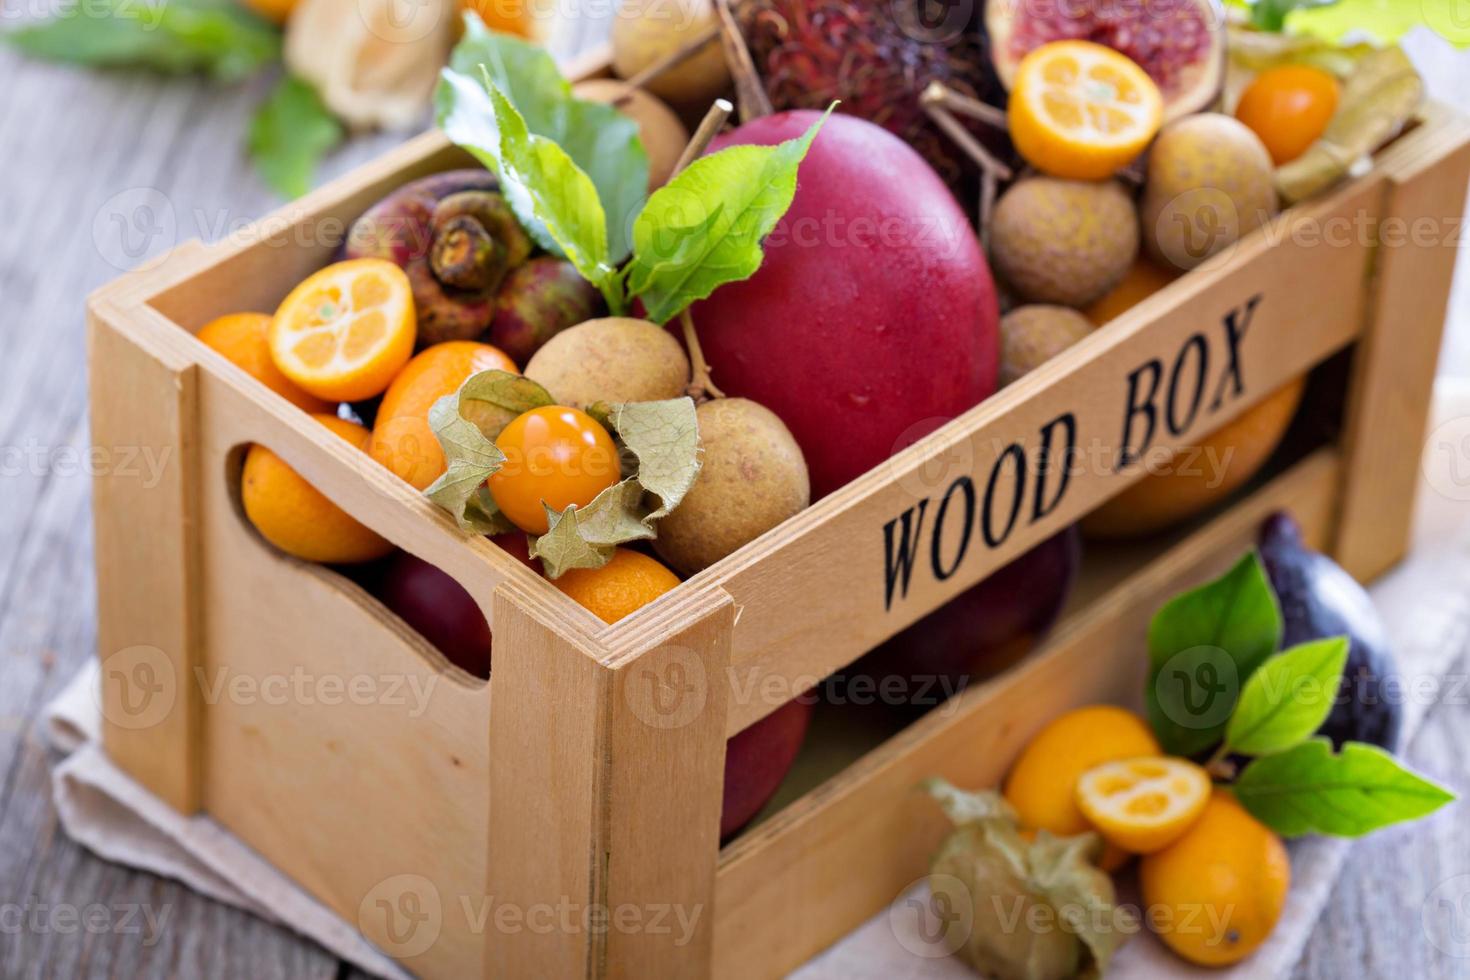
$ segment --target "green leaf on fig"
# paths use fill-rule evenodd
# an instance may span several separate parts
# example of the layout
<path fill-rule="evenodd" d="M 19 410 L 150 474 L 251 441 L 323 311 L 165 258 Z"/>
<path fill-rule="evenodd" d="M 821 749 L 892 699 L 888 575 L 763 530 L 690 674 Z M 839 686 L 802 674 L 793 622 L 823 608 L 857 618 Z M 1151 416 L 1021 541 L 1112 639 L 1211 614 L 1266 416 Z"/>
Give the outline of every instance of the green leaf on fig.
<path fill-rule="evenodd" d="M 288 73 L 282 77 L 272 92 L 258 108 L 251 121 L 248 136 L 249 154 L 257 170 L 268 185 L 284 198 L 293 199 L 308 192 L 320 159 L 345 137 L 344 127 L 325 105 L 316 90 L 308 83 Z"/>
<path fill-rule="evenodd" d="M 1246 681 L 1226 729 L 1225 741 L 1230 751 L 1255 756 L 1271 755 L 1290 749 L 1310 738 L 1327 719 L 1338 695 L 1350 644 L 1346 637 L 1334 637 L 1302 643 L 1268 659 Z"/>
<path fill-rule="evenodd" d="M 1254 549 L 1221 578 L 1172 598 L 1154 615 L 1148 631 L 1149 673 L 1146 696 L 1148 718 L 1167 754 L 1193 756 L 1220 742 L 1241 688 L 1261 664 L 1276 652 L 1282 633 L 1282 620 L 1277 600 Z"/>
<path fill-rule="evenodd" d="M 1093 831 L 1073 837 L 1057 837 L 1040 830 L 1031 842 L 1022 837 L 1012 808 L 995 792 L 968 793 L 936 778 L 924 784 L 957 825 L 931 860 L 929 884 L 938 904 L 950 913 L 941 917 L 947 946 L 984 976 L 1069 977 L 1102 975 L 1117 948 L 1140 926 L 1134 917 L 1117 904 L 1112 878 L 1093 864 L 1102 851 L 1101 838 Z M 1047 928 L 1027 927 L 1039 921 Z"/>
<path fill-rule="evenodd" d="M 482 79 L 486 75 L 520 113 L 529 132 L 557 143 L 593 183 L 604 211 L 609 263 L 619 264 L 630 252 L 630 221 L 646 196 L 649 164 L 636 123 L 611 105 L 576 98 L 551 56 L 541 47 L 514 36 L 489 30 L 476 14 L 466 12 L 464 36 L 456 46 L 434 95 L 439 125 L 453 141 L 470 150 L 493 170 L 499 155 L 499 139 L 487 90 Z"/>
<path fill-rule="evenodd" d="M 231 0 L 171 0 L 165 3 L 132 3 L 127 0 L 93 0 L 82 12 L 74 10 L 0 34 L 4 42 L 28 56 L 66 63 L 109 68 L 142 68 L 169 74 L 202 72 L 221 82 L 239 81 L 280 57 L 281 31 Z"/>
<path fill-rule="evenodd" d="M 677 506 L 692 485 L 700 467 L 700 447 L 694 401 L 685 397 L 663 401 L 593 406 L 601 415 L 598 422 L 605 424 L 631 456 L 631 475 L 601 493 L 584 508 L 570 507 L 559 513 L 547 507 L 549 531 L 531 542 L 530 555 L 541 558 L 546 575 L 554 580 L 570 568 L 595 568 L 606 564 L 619 544 L 656 537 L 656 522 Z"/>
<path fill-rule="evenodd" d="M 662 325 L 693 302 L 707 297 L 721 285 L 750 278 L 763 262 L 762 242 L 789 208 L 795 194 L 798 169 L 819 129 L 832 111 L 832 107 L 802 135 L 775 146 L 735 146 L 696 160 L 652 195 L 633 224 L 634 256 L 629 270 L 628 290 L 644 302 L 647 318 Z"/>
<path fill-rule="evenodd" d="M 1329 740 L 1319 737 L 1302 743 L 1285 752 L 1251 761 L 1231 788 L 1242 805 L 1258 819 L 1282 835 L 1292 837 L 1315 833 L 1344 837 L 1358 837 L 1385 826 L 1426 816 L 1457 798 L 1452 792 L 1402 766 L 1387 752 L 1376 746 L 1355 742 L 1344 743 L 1339 753 L 1334 754 Z"/>
<path fill-rule="evenodd" d="M 503 533 L 514 529 L 508 519 L 500 513 L 484 483 L 506 460 L 493 440 L 508 421 L 528 410 L 554 403 L 550 395 L 534 381 L 505 371 L 491 370 L 476 373 L 466 380 L 455 393 L 439 399 L 431 408 L 427 419 L 446 456 L 446 471 L 424 491 L 431 501 L 452 514 L 461 530 L 483 534 Z"/>

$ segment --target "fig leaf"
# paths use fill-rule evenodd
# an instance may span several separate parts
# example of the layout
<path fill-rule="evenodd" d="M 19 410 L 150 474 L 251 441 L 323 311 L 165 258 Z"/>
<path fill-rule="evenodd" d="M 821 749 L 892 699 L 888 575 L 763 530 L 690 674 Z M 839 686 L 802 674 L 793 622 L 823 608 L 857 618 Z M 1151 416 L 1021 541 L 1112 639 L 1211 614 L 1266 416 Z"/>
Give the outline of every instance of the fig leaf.
<path fill-rule="evenodd" d="M 592 406 L 599 421 L 610 429 L 626 451 L 628 477 L 602 492 L 583 509 L 569 507 L 560 514 L 547 507 L 549 532 L 531 541 L 530 555 L 541 558 L 546 574 L 554 580 L 570 568 L 597 568 L 610 560 L 617 545 L 656 537 L 656 521 L 677 506 L 694 482 L 700 468 L 700 448 L 694 402 L 687 397 L 663 401 Z"/>
<path fill-rule="evenodd" d="M 1425 816 L 1457 798 L 1452 792 L 1404 767 L 1382 748 L 1364 743 L 1346 742 L 1335 755 L 1329 740 L 1316 737 L 1285 752 L 1251 761 L 1232 787 L 1239 802 L 1258 819 L 1282 835 L 1291 837 L 1314 833 L 1356 838 L 1384 826 Z"/>
<path fill-rule="evenodd" d="M 527 410 L 554 403 L 550 395 L 533 381 L 505 371 L 490 370 L 477 373 L 466 380 L 455 393 L 439 399 L 430 409 L 428 421 L 446 456 L 447 470 L 424 491 L 427 497 L 453 516 L 460 528 L 470 533 L 497 534 L 515 529 L 499 511 L 484 483 L 506 460 L 493 440 L 508 421 Z"/>
<path fill-rule="evenodd" d="M 762 242 L 789 208 L 795 195 L 798 167 L 830 112 L 832 107 L 802 135 L 774 146 L 735 146 L 696 160 L 653 194 L 633 224 L 634 255 L 628 278 L 628 291 L 642 300 L 649 320 L 662 325 L 693 302 L 707 297 L 720 285 L 749 278 L 759 267 L 763 259 Z"/>
<path fill-rule="evenodd" d="M 1226 730 L 1225 741 L 1230 751 L 1256 756 L 1275 754 L 1292 748 L 1308 739 L 1320 728 L 1333 708 L 1340 687 L 1349 647 L 1347 637 L 1334 637 L 1300 644 L 1270 658 L 1246 680 Z"/>
<path fill-rule="evenodd" d="M 636 123 L 611 105 L 576 98 L 551 56 L 543 48 L 511 35 L 489 30 L 475 13 L 465 13 L 465 33 L 456 46 L 435 93 L 436 115 L 446 134 L 494 169 L 500 151 L 493 110 L 482 78 L 487 76 L 523 116 L 528 132 L 557 143 L 591 181 L 603 208 L 609 261 L 615 265 L 628 255 L 631 245 L 629 230 L 632 217 L 646 197 L 649 163 Z"/>
<path fill-rule="evenodd" d="M 1149 719 L 1167 754 L 1194 756 L 1220 741 L 1243 684 L 1278 648 L 1284 627 L 1277 600 L 1258 556 L 1253 549 L 1222 577 L 1171 599 L 1153 617 L 1147 634 L 1150 665 L 1146 699 Z"/>

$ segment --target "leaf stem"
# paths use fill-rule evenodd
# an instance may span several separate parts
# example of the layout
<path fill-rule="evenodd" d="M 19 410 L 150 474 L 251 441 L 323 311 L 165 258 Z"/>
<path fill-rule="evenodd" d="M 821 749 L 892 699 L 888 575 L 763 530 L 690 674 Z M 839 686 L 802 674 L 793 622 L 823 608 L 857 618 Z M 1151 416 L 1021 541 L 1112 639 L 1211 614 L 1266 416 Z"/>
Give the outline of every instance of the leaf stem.
<path fill-rule="evenodd" d="M 721 98 L 715 100 L 703 118 L 678 159 L 670 175 L 670 179 L 680 173 L 702 154 L 733 112 L 733 106 L 728 100 Z"/>
<path fill-rule="evenodd" d="M 691 361 L 692 373 L 689 394 L 698 401 L 710 398 L 724 398 L 724 394 L 711 380 L 709 366 L 704 356 L 689 310 L 685 308 L 679 315 L 684 340 Z"/>
<path fill-rule="evenodd" d="M 770 115 L 775 112 L 731 8 L 730 0 L 715 0 L 715 6 L 720 25 L 720 36 L 727 64 L 735 86 L 742 122 Z"/>
<path fill-rule="evenodd" d="M 1205 770 L 1211 775 L 1223 781 L 1232 781 L 1237 774 L 1237 766 L 1228 759 L 1231 749 L 1230 745 L 1223 741 L 1204 766 Z"/>

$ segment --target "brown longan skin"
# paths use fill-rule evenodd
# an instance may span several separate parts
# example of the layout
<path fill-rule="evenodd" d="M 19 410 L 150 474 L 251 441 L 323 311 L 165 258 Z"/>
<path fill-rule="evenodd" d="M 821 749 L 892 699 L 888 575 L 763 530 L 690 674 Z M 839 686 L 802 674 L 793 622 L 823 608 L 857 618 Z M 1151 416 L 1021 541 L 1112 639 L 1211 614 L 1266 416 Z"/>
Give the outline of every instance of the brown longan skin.
<path fill-rule="evenodd" d="M 790 432 L 774 413 L 754 402 L 739 398 L 723 398 L 701 404 L 696 411 L 703 453 L 702 466 L 694 484 L 677 508 L 659 522 L 654 547 L 662 558 L 686 576 L 705 569 L 807 507 L 810 502 L 810 483 L 805 459 Z"/>
<path fill-rule="evenodd" d="M 1103 296 L 1117 284 L 1132 265 L 1140 248 L 1138 216 L 1132 198 L 1116 180 L 1098 183 L 1031 176 L 1012 186 L 997 203 L 990 226 L 990 255 L 1003 280 L 1026 302 L 1083 308 Z"/>
<path fill-rule="evenodd" d="M 1040 304 L 1019 307 L 1006 314 L 1000 322 L 1001 350 L 999 382 L 1002 387 L 1009 385 L 1091 333 L 1095 326 L 1081 313 L 1068 307 Z"/>
<path fill-rule="evenodd" d="M 649 321 L 625 317 L 609 317 L 586 321 L 554 335 L 532 357 L 525 367 L 524 375 L 544 387 L 559 404 L 582 408 L 597 402 L 616 403 L 666 400 L 684 395 L 690 380 L 690 364 L 681 346 L 670 333 Z"/>

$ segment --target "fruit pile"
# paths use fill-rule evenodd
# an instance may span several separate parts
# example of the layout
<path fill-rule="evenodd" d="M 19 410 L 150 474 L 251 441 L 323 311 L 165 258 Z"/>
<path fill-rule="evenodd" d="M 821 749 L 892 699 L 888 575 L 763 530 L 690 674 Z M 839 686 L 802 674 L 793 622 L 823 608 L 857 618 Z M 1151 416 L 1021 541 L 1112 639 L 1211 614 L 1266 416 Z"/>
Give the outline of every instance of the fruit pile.
<path fill-rule="evenodd" d="M 448 512 L 465 533 L 486 536 L 611 624 L 857 479 L 1238 240 L 1308 188 L 1341 177 L 1321 161 L 1319 136 L 1350 146 L 1391 133 L 1361 134 L 1337 107 L 1362 104 L 1364 82 L 1293 64 L 1261 72 L 1239 98 L 1235 117 L 1211 111 L 1225 85 L 1226 30 L 1213 0 L 1179 0 L 1141 31 L 1121 8 L 1050 24 L 1023 5 L 992 2 L 983 21 L 937 25 L 927 4 L 915 13 L 868 1 L 754 0 L 740 8 L 740 34 L 695 0 L 644 11 L 631 2 L 614 29 L 614 79 L 568 84 L 542 49 L 469 18 L 435 98 L 440 128 L 482 166 L 426 176 L 397 189 L 357 218 L 337 261 L 302 280 L 272 313 L 235 313 L 201 327 L 200 339 Z M 241 508 L 266 542 L 299 559 L 360 568 L 353 573 L 458 666 L 488 677 L 491 637 L 476 603 L 456 582 L 347 515 L 265 446 L 252 446 L 241 467 Z M 1029 650 L 1059 616 L 1079 564 L 1078 530 L 1070 527 L 885 644 L 861 668 L 874 674 L 966 678 L 1003 669 Z M 1279 441 L 1302 393 L 1296 381 L 1212 437 L 1231 469 L 1204 485 L 1172 472 L 1150 476 L 1088 518 L 1083 529 L 1099 536 L 1144 533 L 1192 516 L 1251 477 Z M 812 706 L 794 701 L 730 742 L 723 834 L 733 833 L 771 796 L 800 744 Z M 1104 824 L 1132 787 L 1165 778 L 1138 767 L 1097 776 L 1094 823 Z M 747 121 L 721 132 L 729 106 L 698 115 L 733 85 Z M 923 36 L 934 30 L 958 32 L 952 45 Z"/>
<path fill-rule="evenodd" d="M 1119 706 L 1091 705 L 1068 711 L 1042 727 L 1021 750 L 999 792 L 966 793 L 937 778 L 928 789 L 957 826 L 933 858 L 930 885 L 956 908 L 975 913 L 946 920 L 953 948 L 985 975 L 1001 979 L 1101 974 L 1119 945 L 1146 923 L 1164 944 L 1191 963 L 1215 967 L 1242 961 L 1267 940 L 1283 912 L 1291 877 L 1290 855 L 1281 838 L 1314 833 L 1351 837 L 1430 814 L 1454 796 L 1394 760 L 1400 699 L 1384 696 L 1395 678 L 1368 595 L 1329 559 L 1304 547 L 1294 521 L 1278 513 L 1261 530 L 1260 547 L 1219 580 L 1178 596 L 1159 610 L 1149 629 L 1148 720 Z M 1078 904 L 1093 914 L 1067 919 L 1075 929 L 1008 930 L 1001 919 L 1016 900 L 1049 906 L 1059 914 Z M 1121 905 L 1112 875 L 1126 874 L 1134 859 L 1140 906 Z M 1192 689 L 1187 680 L 1233 681 Z"/>

